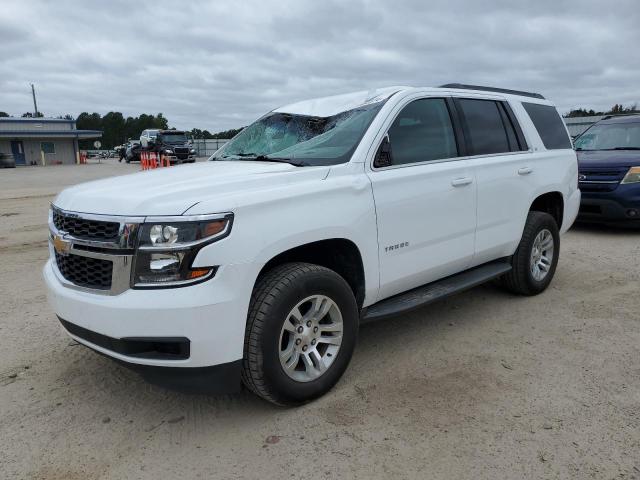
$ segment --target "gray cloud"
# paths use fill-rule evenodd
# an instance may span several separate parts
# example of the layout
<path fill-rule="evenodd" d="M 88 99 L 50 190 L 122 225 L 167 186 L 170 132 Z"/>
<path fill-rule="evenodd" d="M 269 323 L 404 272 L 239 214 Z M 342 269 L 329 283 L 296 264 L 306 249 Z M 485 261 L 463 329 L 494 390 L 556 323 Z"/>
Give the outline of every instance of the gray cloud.
<path fill-rule="evenodd" d="M 227 2 L 29 1 L 7 0 L 0 13 L 0 109 L 16 115 L 32 109 L 28 83 L 36 83 L 40 110 L 48 115 L 113 110 L 129 115 L 163 112 L 173 126 L 217 131 L 244 125 L 272 108 L 306 98 L 397 84 L 423 86 L 456 81 L 538 91 L 554 101 L 562 111 L 581 106 L 607 110 L 613 103 L 640 103 L 640 57 L 635 50 L 640 43 L 640 7 L 637 0 L 606 2 L 585 0 L 520 2 L 511 0 L 475 1 L 335 1 L 311 2 L 290 0 Z"/>

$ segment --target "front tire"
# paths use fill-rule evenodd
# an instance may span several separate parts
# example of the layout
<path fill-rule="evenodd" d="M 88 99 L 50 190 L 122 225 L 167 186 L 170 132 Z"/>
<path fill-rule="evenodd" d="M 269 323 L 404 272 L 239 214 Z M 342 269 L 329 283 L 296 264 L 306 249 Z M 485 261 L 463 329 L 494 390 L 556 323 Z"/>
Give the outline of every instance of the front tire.
<path fill-rule="evenodd" d="M 305 263 L 288 263 L 276 267 L 259 279 L 253 291 L 248 315 L 244 349 L 242 378 L 245 385 L 256 394 L 273 403 L 281 405 L 294 405 L 304 403 L 320 396 L 329 391 L 338 381 L 346 369 L 355 347 L 358 328 L 358 309 L 352 290 L 344 279 L 333 271 L 321 266 Z"/>
<path fill-rule="evenodd" d="M 560 248 L 560 240 L 558 226 L 552 216 L 544 212 L 530 211 L 528 215 L 521 241 L 512 259 L 512 270 L 503 277 L 503 285 L 510 291 L 517 294 L 530 296 L 539 294 L 547 288 L 554 276 L 558 261 Z"/>

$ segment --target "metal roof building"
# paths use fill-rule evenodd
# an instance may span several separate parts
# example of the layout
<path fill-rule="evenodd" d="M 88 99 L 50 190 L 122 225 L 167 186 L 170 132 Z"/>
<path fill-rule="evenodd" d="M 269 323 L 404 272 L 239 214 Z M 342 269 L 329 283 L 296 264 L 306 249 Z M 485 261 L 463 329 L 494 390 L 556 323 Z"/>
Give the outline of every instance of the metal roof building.
<path fill-rule="evenodd" d="M 2 117 L 0 121 L 0 153 L 12 154 L 15 160 L 16 165 L 38 165 L 73 164 L 77 162 L 79 152 L 78 139 L 87 139 L 98 138 L 102 136 L 102 132 L 97 130 L 77 130 L 75 120 L 43 118 L 24 118 Z"/>
<path fill-rule="evenodd" d="M 585 117 L 579 117 L 563 118 L 564 121 L 569 133 L 572 138 L 582 133 L 593 124 L 606 116 L 587 116 Z"/>

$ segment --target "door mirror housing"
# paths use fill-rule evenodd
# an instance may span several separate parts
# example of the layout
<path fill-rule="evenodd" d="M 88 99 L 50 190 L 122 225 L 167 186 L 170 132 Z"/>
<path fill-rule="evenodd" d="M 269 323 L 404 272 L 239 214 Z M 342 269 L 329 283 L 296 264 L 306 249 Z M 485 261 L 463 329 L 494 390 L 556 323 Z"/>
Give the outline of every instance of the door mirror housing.
<path fill-rule="evenodd" d="M 391 166 L 393 163 L 392 149 L 388 132 L 384 137 L 379 147 L 374 159 L 373 166 L 376 168 L 381 168 Z"/>

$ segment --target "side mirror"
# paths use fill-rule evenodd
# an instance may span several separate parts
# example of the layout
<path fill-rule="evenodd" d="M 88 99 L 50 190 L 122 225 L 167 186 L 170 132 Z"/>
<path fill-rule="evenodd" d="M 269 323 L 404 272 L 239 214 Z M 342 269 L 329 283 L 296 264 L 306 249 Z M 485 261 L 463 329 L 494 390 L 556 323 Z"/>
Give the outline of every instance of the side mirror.
<path fill-rule="evenodd" d="M 379 147 L 373 162 L 373 166 L 376 168 L 381 168 L 391 166 L 393 163 L 392 150 L 390 140 L 388 132 L 384 137 Z"/>

